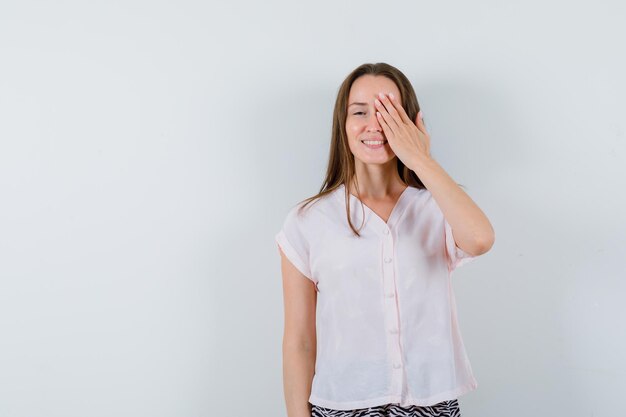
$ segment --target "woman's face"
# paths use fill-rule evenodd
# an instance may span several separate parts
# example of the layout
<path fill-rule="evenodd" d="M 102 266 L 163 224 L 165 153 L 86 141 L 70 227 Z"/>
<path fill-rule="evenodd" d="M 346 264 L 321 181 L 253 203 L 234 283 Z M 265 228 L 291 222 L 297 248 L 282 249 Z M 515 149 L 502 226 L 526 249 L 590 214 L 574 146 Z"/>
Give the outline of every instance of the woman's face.
<path fill-rule="evenodd" d="M 396 97 L 401 98 L 399 90 L 395 83 L 385 76 L 363 75 L 355 80 L 352 85 L 349 93 L 346 123 L 345 127 L 350 149 L 355 157 L 355 163 L 361 162 L 365 164 L 384 164 L 396 157 L 387 141 L 382 128 L 376 116 L 377 109 L 374 102 L 380 92 L 387 94 L 391 92 Z M 384 140 L 383 145 L 367 145 L 363 140 Z"/>

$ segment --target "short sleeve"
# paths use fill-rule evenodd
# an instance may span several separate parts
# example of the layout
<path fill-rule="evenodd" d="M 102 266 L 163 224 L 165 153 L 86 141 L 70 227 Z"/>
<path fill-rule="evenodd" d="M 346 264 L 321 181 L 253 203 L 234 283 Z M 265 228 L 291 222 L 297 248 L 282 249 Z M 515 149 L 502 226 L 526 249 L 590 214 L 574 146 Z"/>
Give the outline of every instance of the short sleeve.
<path fill-rule="evenodd" d="M 453 236 L 452 229 L 448 222 L 444 218 L 445 228 L 445 243 L 447 255 L 449 272 L 451 272 L 458 267 L 459 267 L 476 259 L 479 256 L 473 256 L 467 253 L 457 246 Z"/>
<path fill-rule="evenodd" d="M 309 245 L 306 237 L 305 226 L 303 223 L 303 218 L 297 213 L 298 205 L 289 211 L 281 229 L 275 236 L 275 240 L 291 263 L 304 275 L 315 283 L 316 281 L 312 276 L 309 264 Z"/>

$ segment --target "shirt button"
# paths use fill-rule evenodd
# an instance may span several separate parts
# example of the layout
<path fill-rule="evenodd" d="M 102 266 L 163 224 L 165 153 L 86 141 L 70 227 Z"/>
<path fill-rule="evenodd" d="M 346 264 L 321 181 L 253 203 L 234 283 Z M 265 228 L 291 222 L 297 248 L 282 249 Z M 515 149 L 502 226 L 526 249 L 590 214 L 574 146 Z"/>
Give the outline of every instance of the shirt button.
<path fill-rule="evenodd" d="M 386 234 L 389 234 L 389 230 L 388 229 L 384 229 L 383 233 L 384 231 L 384 234 L 388 235 Z"/>
<path fill-rule="evenodd" d="M 396 328 L 392 329 L 391 328 L 390 333 L 394 334 L 398 333 L 398 329 L 394 329 Z"/>
<path fill-rule="evenodd" d="M 399 369 L 401 366 L 402 365 L 398 363 L 394 363 L 393 366 L 395 369 Z"/>
<path fill-rule="evenodd" d="M 395 296 L 395 293 L 391 292 L 392 293 L 388 293 L 387 296 L 389 298 L 391 298 Z"/>
<path fill-rule="evenodd" d="M 386 257 L 384 261 L 387 263 L 390 263 L 392 259 L 390 257 Z"/>

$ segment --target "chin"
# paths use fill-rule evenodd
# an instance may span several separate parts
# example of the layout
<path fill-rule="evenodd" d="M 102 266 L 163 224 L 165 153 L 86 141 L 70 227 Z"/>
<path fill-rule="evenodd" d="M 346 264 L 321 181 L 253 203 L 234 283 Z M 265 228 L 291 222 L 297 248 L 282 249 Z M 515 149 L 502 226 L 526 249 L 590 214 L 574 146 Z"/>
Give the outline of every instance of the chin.
<path fill-rule="evenodd" d="M 390 156 L 378 158 L 363 158 L 355 157 L 355 159 L 359 160 L 362 164 L 371 165 L 381 165 L 386 164 L 390 162 L 395 159 L 395 155 Z"/>

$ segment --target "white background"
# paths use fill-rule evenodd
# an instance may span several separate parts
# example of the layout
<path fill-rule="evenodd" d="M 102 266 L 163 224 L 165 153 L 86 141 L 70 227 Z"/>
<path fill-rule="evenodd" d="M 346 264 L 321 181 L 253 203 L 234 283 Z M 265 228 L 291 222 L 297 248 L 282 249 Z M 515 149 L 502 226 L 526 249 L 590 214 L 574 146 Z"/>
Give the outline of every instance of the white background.
<path fill-rule="evenodd" d="M 412 80 L 432 138 L 431 154 L 483 209 L 497 231 L 493 250 L 453 275 L 463 337 L 479 387 L 460 399 L 463 417 L 612 416 L 624 407 L 621 398 L 626 390 L 625 279 L 626 228 L 625 171 L 626 13 L 623 1 L 543 1 L 481 2 L 368 1 L 284 2 L 126 1 L 2 1 L 0 13 L 0 417 L 199 416 L 284 416 L 281 351 L 283 311 L 280 259 L 274 239 L 290 206 L 318 191 L 326 168 L 333 106 L 339 84 L 352 69 L 365 62 L 386 62 L 401 69 Z"/>

